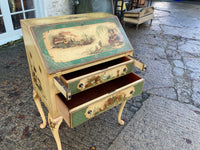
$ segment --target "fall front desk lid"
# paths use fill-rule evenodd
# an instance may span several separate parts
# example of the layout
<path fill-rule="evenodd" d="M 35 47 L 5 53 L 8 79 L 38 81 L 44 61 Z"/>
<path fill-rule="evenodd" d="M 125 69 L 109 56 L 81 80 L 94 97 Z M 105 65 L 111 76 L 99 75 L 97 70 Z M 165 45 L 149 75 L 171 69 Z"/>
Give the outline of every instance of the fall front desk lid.
<path fill-rule="evenodd" d="M 111 16 L 111 17 L 91 19 L 92 20 L 84 19 L 86 20 L 73 21 L 73 17 L 70 22 L 64 22 L 52 24 L 31 26 L 31 28 L 34 35 L 36 41 L 39 46 L 40 53 L 46 67 L 48 73 L 50 74 L 67 69 L 90 62 L 96 61 L 100 59 L 114 55 L 127 52 L 132 50 L 132 47 L 121 25 L 118 20 L 116 16 Z"/>

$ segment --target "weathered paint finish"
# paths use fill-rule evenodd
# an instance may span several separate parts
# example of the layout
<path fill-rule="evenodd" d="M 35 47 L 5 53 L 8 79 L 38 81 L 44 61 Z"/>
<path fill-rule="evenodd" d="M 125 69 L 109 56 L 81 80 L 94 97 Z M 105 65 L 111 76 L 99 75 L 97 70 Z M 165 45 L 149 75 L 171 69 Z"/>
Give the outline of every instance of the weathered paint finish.
<path fill-rule="evenodd" d="M 110 96 L 106 98 L 88 106 L 73 113 L 72 114 L 72 128 L 86 121 L 91 118 L 100 114 L 122 103 L 123 101 L 131 99 L 131 98 L 136 96 L 142 93 L 143 85 L 144 85 L 144 81 L 142 82 L 141 82 L 124 90 Z M 131 92 L 132 91 L 134 92 Z"/>
<path fill-rule="evenodd" d="M 77 93 L 81 92 L 81 90 L 77 88 L 78 84 L 79 84 L 80 80 L 73 82 L 68 84 L 68 86 L 71 91 L 71 93 L 72 95 Z"/>
<path fill-rule="evenodd" d="M 82 115 L 86 112 L 87 107 L 85 108 L 84 108 L 76 112 L 71 115 L 72 117 L 72 128 L 86 121 L 87 120 L 89 119 L 84 116 L 86 115 Z"/>
<path fill-rule="evenodd" d="M 93 76 L 88 77 L 88 78 L 75 81 L 68 84 L 68 86 L 70 90 L 72 95 L 80 92 L 91 88 L 101 84 L 112 80 L 119 77 L 123 76 L 132 72 L 133 64 L 134 63 L 129 63 L 131 64 L 124 65 L 116 68 L 112 70 L 108 70 L 107 72 L 102 72 Z M 126 69 L 124 72 L 123 69 L 126 68 Z M 80 84 L 82 84 L 81 88 L 80 85 Z M 92 80 L 93 79 L 95 80 Z"/>
<path fill-rule="evenodd" d="M 125 44 L 123 37 L 116 24 L 112 22 L 102 22 L 104 23 L 91 24 L 65 28 L 49 30 L 43 33 L 43 39 L 47 50 L 52 59 L 57 63 L 62 62 L 68 62 L 79 59 L 84 58 L 88 56 L 95 55 L 103 52 L 112 51 L 112 50 L 122 48 Z"/>
<path fill-rule="evenodd" d="M 121 96 L 123 90 L 130 87 L 130 85 L 128 85 L 123 88 L 110 94 L 112 97 L 105 95 L 99 97 L 81 105 L 77 106 L 70 111 L 63 102 L 57 105 L 56 94 L 59 93 L 59 89 L 55 85 L 53 77 L 59 77 L 65 74 L 73 72 L 96 65 L 97 65 L 116 59 L 130 55 L 132 56 L 133 49 L 121 25 L 114 15 L 103 13 L 92 13 L 90 14 L 85 14 L 65 16 L 21 20 L 21 25 L 23 33 L 27 56 L 34 90 L 37 94 L 36 99 L 36 104 L 41 115 L 43 122 L 41 128 L 45 127 L 45 120 L 42 108 L 38 100 L 41 98 L 47 108 L 49 113 L 48 118 L 49 124 L 57 144 L 58 149 L 61 149 L 61 145 L 58 130 L 62 119 L 64 118 L 69 121 L 66 121 L 70 127 L 74 127 L 89 119 L 119 104 L 124 102 L 134 96 L 142 92 L 143 83 L 141 84 L 140 80 L 134 84 L 130 84 L 135 88 L 132 96 Z M 48 42 L 45 46 L 44 37 L 50 41 L 55 43 L 57 49 L 60 46 L 65 48 L 68 47 L 72 48 L 76 46 L 76 48 L 81 49 L 80 45 L 81 40 L 77 39 L 75 43 L 72 42 L 71 44 L 65 43 L 67 45 L 62 45 L 62 42 L 66 42 L 66 37 L 63 38 L 63 35 L 55 35 L 55 38 L 48 37 L 48 31 L 56 30 L 58 29 L 62 34 L 62 29 L 73 28 L 80 26 L 81 27 L 88 27 L 95 26 L 95 24 L 102 25 L 105 35 L 110 34 L 108 42 L 111 43 L 110 48 L 108 44 L 105 46 L 102 42 L 98 42 L 98 45 L 103 48 L 99 50 L 98 46 L 96 51 L 90 51 L 86 49 L 86 57 L 80 58 L 79 57 L 69 61 L 59 61 L 52 58 L 54 54 L 50 54 L 47 48 Z M 93 111 L 94 113 L 90 115 L 90 109 L 95 107 L 97 103 L 102 107 L 97 111 Z M 76 81 L 72 85 L 68 85 L 73 89 L 77 89 L 77 86 L 80 81 Z M 108 24 L 114 24 L 113 28 L 109 29 L 106 29 Z M 132 66 L 127 66 L 128 70 L 132 70 Z M 122 106 L 119 113 L 121 115 L 123 108 Z M 141 87 L 136 86 L 134 85 L 139 83 Z M 89 43 L 94 40 L 93 39 L 88 41 Z M 106 46 L 107 50 L 103 50 Z M 83 38 L 83 45 L 85 44 Z M 88 43 L 86 39 L 86 46 Z M 67 90 L 64 89 L 65 94 Z M 59 43 L 61 39 L 61 45 Z M 65 57 L 71 57 L 70 55 Z M 58 106 L 61 106 L 59 110 Z"/>
<path fill-rule="evenodd" d="M 82 64 L 88 62 L 101 59 L 112 55 L 116 55 L 122 53 L 132 50 L 132 47 L 129 42 L 121 25 L 116 17 L 109 17 L 111 18 L 98 19 L 81 21 L 64 23 L 58 24 L 51 24 L 43 26 L 36 26 L 32 27 L 32 30 L 36 38 L 36 40 L 40 48 L 41 54 L 46 65 L 48 73 L 51 74 L 56 72 L 62 70 L 69 68 L 73 66 Z M 66 56 L 66 62 L 64 57 L 62 60 L 61 60 L 53 56 L 54 54 L 50 52 L 51 50 L 48 43 L 52 43 L 52 34 L 49 35 L 48 32 L 52 32 L 58 30 L 62 33 L 62 30 L 67 33 L 70 33 L 66 30 L 74 31 L 73 28 L 79 28 L 84 27 L 86 28 L 94 26 L 102 28 L 102 30 L 100 29 L 98 34 L 94 34 L 94 39 L 99 37 L 97 36 L 103 37 L 104 34 L 109 40 L 110 43 L 114 42 L 112 46 L 112 44 L 108 44 L 104 46 L 103 42 L 96 41 L 97 45 L 85 50 L 85 52 L 77 54 L 80 55 L 73 58 L 75 59 L 71 60 L 67 60 L 67 57 L 72 57 Z M 67 51 L 66 46 L 63 46 L 66 48 L 63 48 L 59 49 L 60 53 L 62 50 L 63 52 Z M 113 27 L 108 28 L 109 23 L 110 25 L 111 23 Z M 118 40 L 117 44 L 121 44 L 120 46 L 116 46 L 116 41 Z M 80 45 L 80 44 L 76 46 L 80 49 L 81 49 Z M 70 32 L 71 37 L 74 34 Z M 88 35 L 89 38 L 92 35 Z M 85 54 L 84 58 L 82 55 Z M 114 41 L 113 39 L 112 37 L 114 37 Z M 78 39 L 76 43 L 78 43 Z M 98 24 L 99 26 L 95 25 Z M 107 33 L 110 32 L 112 33 Z M 86 34 L 88 33 L 83 33 Z"/>

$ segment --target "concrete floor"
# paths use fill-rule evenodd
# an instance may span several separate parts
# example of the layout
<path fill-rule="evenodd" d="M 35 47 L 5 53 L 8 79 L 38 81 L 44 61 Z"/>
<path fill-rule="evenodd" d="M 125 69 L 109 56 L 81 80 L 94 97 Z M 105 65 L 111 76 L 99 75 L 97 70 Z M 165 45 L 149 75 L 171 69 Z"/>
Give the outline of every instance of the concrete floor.
<path fill-rule="evenodd" d="M 128 24 L 125 26 L 125 30 L 134 48 L 134 57 L 144 62 L 147 66 L 147 70 L 143 72 L 136 69 L 134 71 L 145 79 L 143 94 L 129 101 L 125 107 L 122 118 L 125 120 L 125 125 L 120 127 L 117 123 L 117 114 L 119 107 L 114 108 L 77 127 L 72 129 L 68 128 L 65 122 L 61 123 L 60 133 L 63 149 L 75 150 L 76 149 L 90 149 L 93 145 L 97 149 L 103 150 L 107 149 L 112 150 L 192 150 L 200 150 L 200 65 L 200 18 L 199 14 L 200 10 L 200 5 L 189 4 L 177 2 L 154 2 L 155 12 L 155 17 L 151 27 L 147 23 L 140 26 L 137 32 L 134 25 Z M 39 126 L 41 119 L 32 98 L 32 89 L 28 67 L 23 43 L 19 43 L 13 46 L 0 48 L 0 69 L 1 67 L 0 77 L 0 149 L 7 150 L 33 150 L 37 149 L 48 150 L 56 150 L 56 144 L 48 126 L 44 129 L 40 129 Z"/>

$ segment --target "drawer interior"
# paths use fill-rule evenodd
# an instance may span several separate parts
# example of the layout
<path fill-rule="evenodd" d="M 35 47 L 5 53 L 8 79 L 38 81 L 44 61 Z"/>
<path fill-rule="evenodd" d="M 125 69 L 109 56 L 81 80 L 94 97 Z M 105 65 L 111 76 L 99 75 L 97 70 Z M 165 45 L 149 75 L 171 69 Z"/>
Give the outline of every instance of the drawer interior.
<path fill-rule="evenodd" d="M 70 73 L 62 75 L 66 80 L 68 80 L 84 75 L 100 70 L 116 65 L 121 63 L 126 62 L 132 59 L 128 58 L 129 57 L 122 57 L 117 59 L 116 59 L 100 64 L 90 67 L 80 70 Z"/>
<path fill-rule="evenodd" d="M 124 76 L 113 80 L 110 82 L 105 83 L 98 86 L 94 88 L 92 88 L 88 90 L 78 93 L 72 96 L 72 99 L 69 101 L 67 101 L 65 97 L 60 93 L 58 95 L 59 97 L 68 108 L 71 109 L 76 107 L 80 105 L 90 101 L 101 96 L 111 92 L 115 91 L 115 90 L 141 79 L 142 78 L 133 73 L 131 73 L 129 74 Z"/>

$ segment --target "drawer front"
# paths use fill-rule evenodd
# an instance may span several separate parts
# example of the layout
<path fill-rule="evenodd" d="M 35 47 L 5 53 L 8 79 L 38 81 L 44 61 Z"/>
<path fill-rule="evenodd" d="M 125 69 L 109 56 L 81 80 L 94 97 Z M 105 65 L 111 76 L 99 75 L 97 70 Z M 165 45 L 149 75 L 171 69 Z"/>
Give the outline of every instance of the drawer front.
<path fill-rule="evenodd" d="M 68 82 L 68 87 L 70 90 L 72 95 L 80 92 L 91 88 L 101 84 L 112 80 L 119 77 L 123 76 L 132 72 L 133 64 L 133 62 L 130 63 L 125 65 L 120 65 L 117 67 L 109 68 L 87 76 L 80 79 L 74 80 L 72 82 Z"/>
<path fill-rule="evenodd" d="M 86 121 L 91 118 L 100 114 L 103 112 L 108 110 L 119 104 L 121 104 L 123 101 L 128 100 L 142 93 L 143 86 L 144 84 L 144 80 L 141 80 L 141 81 L 135 84 L 134 83 L 128 87 L 125 88 L 125 89 L 117 91 L 112 94 L 107 94 L 109 95 L 85 107 L 71 113 L 71 127 L 74 127 Z"/>

